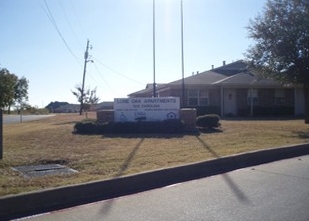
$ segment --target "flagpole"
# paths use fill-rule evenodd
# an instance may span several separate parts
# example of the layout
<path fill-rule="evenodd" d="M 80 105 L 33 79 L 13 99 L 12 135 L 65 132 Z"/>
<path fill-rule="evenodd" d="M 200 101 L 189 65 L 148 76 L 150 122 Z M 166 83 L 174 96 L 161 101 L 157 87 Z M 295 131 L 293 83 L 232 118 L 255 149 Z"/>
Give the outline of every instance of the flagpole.
<path fill-rule="evenodd" d="M 156 71 L 155 68 L 156 64 L 155 63 L 155 0 L 153 0 L 153 97 L 156 97 L 156 86 L 155 71 Z"/>
<path fill-rule="evenodd" d="M 185 90 L 184 73 L 184 54 L 183 37 L 183 0 L 181 0 L 181 51 L 182 67 L 182 105 L 184 108 L 186 103 L 185 100 Z"/>

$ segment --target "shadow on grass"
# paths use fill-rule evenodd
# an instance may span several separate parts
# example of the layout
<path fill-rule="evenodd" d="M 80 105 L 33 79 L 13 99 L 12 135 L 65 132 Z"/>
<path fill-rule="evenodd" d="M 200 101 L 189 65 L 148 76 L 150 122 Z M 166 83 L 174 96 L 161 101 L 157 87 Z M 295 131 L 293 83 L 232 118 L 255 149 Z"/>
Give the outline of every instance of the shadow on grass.
<path fill-rule="evenodd" d="M 133 159 L 137 152 L 140 147 L 144 141 L 144 138 L 141 138 L 141 139 L 133 149 L 130 153 L 126 159 L 120 167 L 118 171 L 114 176 L 114 178 L 121 177 L 128 168 Z M 112 208 L 114 199 L 110 199 L 110 200 L 104 202 L 104 204 L 101 211 L 105 214 L 109 213 L 110 209 Z"/>
<path fill-rule="evenodd" d="M 137 144 L 134 148 L 130 153 L 124 162 L 120 167 L 119 170 L 114 177 L 118 177 L 122 176 L 129 166 L 131 162 L 136 154 L 138 150 L 144 141 L 144 138 L 142 138 Z"/>
<path fill-rule="evenodd" d="M 167 139 L 176 138 L 180 138 L 184 137 L 184 134 L 132 134 L 128 133 L 126 134 L 105 134 L 101 137 L 103 138 L 107 137 L 108 138 L 135 138 L 133 139 L 139 138 L 143 138 L 141 139 L 148 138 L 154 138 L 163 139 L 161 138 Z"/>
<path fill-rule="evenodd" d="M 221 133 L 224 132 L 220 129 L 216 128 L 199 128 L 200 133 Z"/>
<path fill-rule="evenodd" d="M 79 122 L 80 121 L 68 121 L 70 122 L 66 122 L 54 123 L 54 125 L 62 125 L 75 124 Z"/>
<path fill-rule="evenodd" d="M 213 157 L 219 159 L 217 158 L 221 158 L 219 154 L 214 151 L 207 143 L 198 136 L 196 136 L 197 140 L 201 143 L 203 148 L 207 149 L 212 155 Z"/>
<path fill-rule="evenodd" d="M 229 175 L 227 173 L 221 174 L 224 180 L 228 185 L 239 201 L 246 203 L 246 204 L 251 202 L 250 201 L 243 191 L 242 191 Z M 203 140 L 198 136 L 196 136 L 197 140 L 201 143 L 203 148 L 207 149 L 212 155 L 213 157 L 218 159 L 221 158 L 219 154 L 215 151 Z"/>
<path fill-rule="evenodd" d="M 251 116 L 245 117 L 238 117 L 234 116 L 236 117 L 222 117 L 221 120 L 230 121 L 284 121 L 295 120 L 299 120 L 303 119 L 303 117 L 293 116 L 275 116 L 257 117 L 249 117 Z"/>

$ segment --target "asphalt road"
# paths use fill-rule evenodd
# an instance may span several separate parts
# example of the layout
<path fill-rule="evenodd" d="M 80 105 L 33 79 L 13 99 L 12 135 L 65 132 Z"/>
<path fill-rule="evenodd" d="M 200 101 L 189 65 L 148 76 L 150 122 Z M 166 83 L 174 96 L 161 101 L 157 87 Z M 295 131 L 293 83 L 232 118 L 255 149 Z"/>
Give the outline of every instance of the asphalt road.
<path fill-rule="evenodd" d="M 3 115 L 3 124 L 22 123 L 21 122 L 37 120 L 48 117 L 55 116 L 53 115 Z"/>
<path fill-rule="evenodd" d="M 178 220 L 188 221 L 192 220 L 229 221 L 259 221 L 263 220 L 272 221 L 309 221 L 309 155 L 304 156 L 234 171 L 228 173 L 183 183 L 127 196 L 80 206 L 72 208 L 25 218 L 20 220 L 45 221 L 66 221 L 70 220 L 79 221 L 95 221 L 99 220 L 114 221 L 126 220 L 127 221 Z"/>

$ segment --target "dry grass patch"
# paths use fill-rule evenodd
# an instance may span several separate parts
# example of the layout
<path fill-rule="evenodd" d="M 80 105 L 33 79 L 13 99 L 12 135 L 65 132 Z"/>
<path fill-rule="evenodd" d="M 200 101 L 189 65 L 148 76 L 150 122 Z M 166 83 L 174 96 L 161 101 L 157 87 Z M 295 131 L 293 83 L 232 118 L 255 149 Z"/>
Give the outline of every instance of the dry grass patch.
<path fill-rule="evenodd" d="M 136 135 L 111 136 L 93 135 L 76 135 L 72 133 L 74 124 L 85 117 L 74 114 L 65 114 L 36 121 L 17 124 L 4 125 L 4 159 L 0 161 L 0 196 L 41 189 L 121 176 L 134 173 L 200 161 L 253 150 L 269 148 L 280 146 L 309 142 L 309 125 L 305 125 L 303 120 L 222 120 L 222 132 L 212 133 L 203 133 L 199 136 L 187 135 Z M 12 166 L 33 165 L 41 163 L 61 163 L 80 172 L 69 176 L 58 176 L 38 178 L 26 178 L 11 169 Z"/>

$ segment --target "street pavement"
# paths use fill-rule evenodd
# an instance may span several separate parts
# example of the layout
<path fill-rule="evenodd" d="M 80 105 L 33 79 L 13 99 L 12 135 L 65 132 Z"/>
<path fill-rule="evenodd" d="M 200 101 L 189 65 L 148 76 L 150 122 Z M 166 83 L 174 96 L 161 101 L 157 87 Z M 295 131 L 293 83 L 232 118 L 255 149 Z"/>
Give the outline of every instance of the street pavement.
<path fill-rule="evenodd" d="M 223 174 L 173 185 L 162 188 L 89 204 L 24 218 L 18 220 L 37 221 L 95 221 L 99 220 L 110 221 L 119 221 L 123 220 L 130 221 L 174 220 L 193 221 L 200 220 L 221 221 L 259 221 L 263 220 L 272 221 L 309 221 L 309 155 L 299 157 L 238 170 Z"/>
<path fill-rule="evenodd" d="M 37 120 L 53 116 L 55 115 L 3 115 L 3 124 L 22 123 L 21 122 Z"/>

